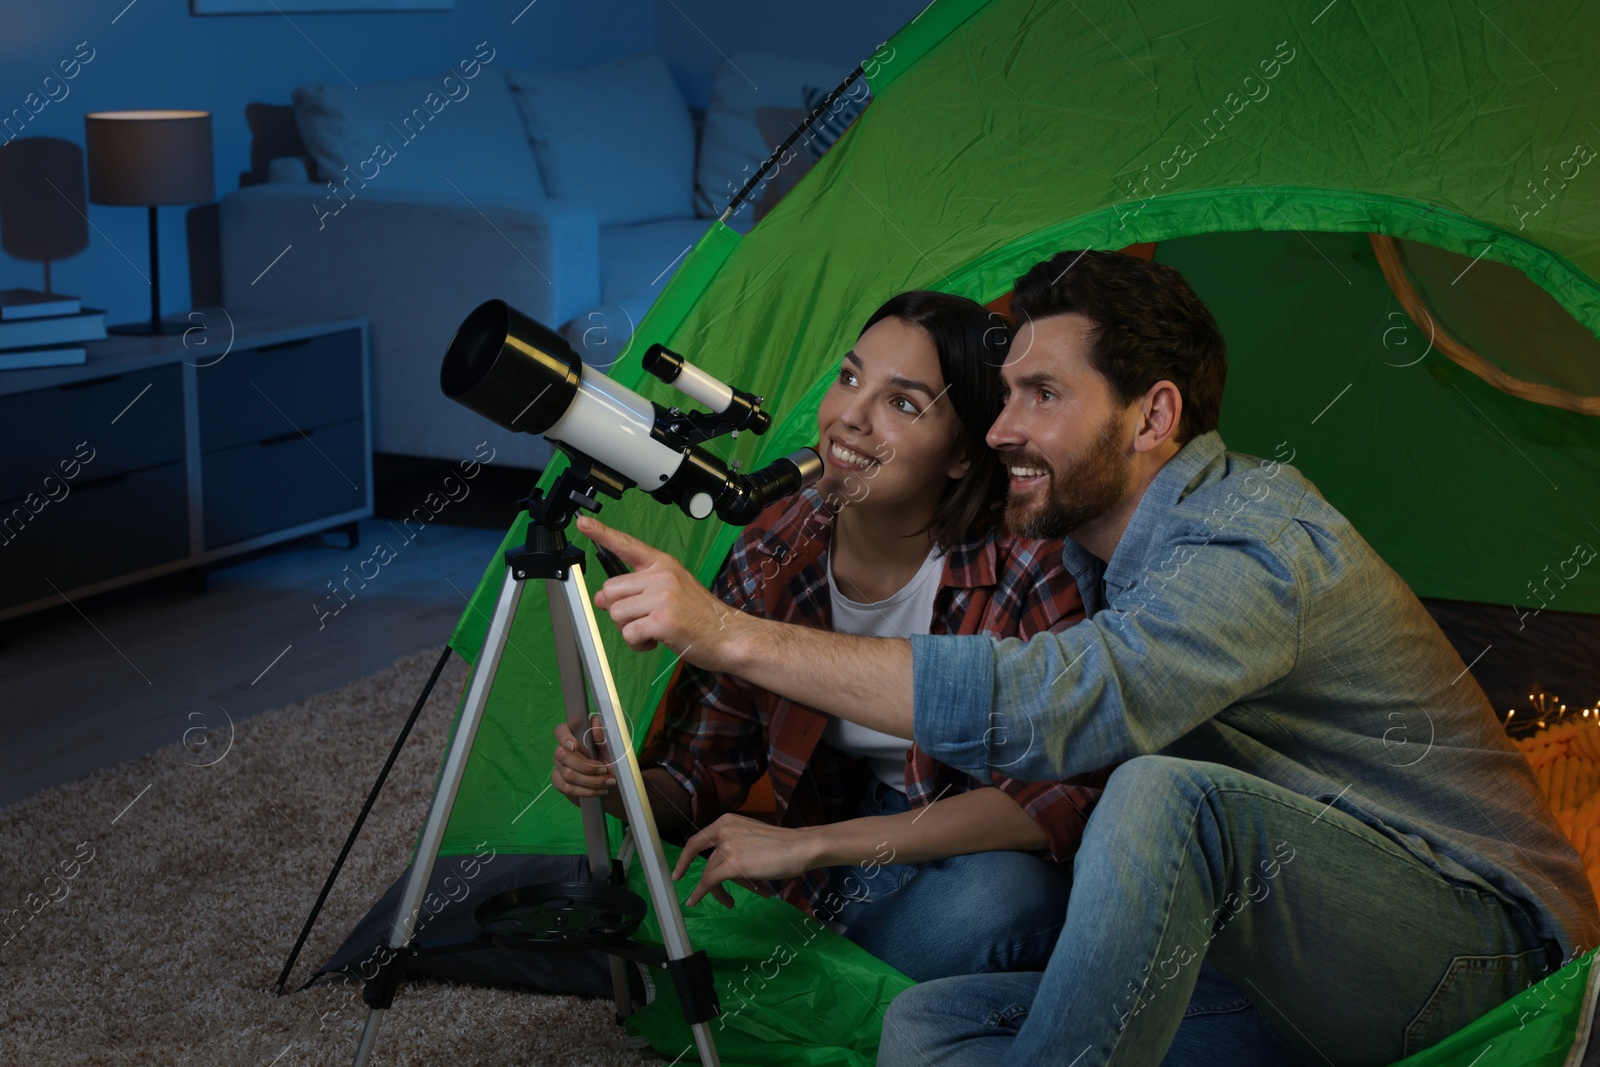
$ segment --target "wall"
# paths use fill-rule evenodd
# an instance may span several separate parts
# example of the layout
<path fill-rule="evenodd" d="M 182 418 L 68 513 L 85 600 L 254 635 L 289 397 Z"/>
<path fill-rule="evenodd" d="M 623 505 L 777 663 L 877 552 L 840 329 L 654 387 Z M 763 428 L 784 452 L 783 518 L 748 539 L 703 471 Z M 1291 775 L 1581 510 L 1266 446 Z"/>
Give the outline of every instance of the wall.
<path fill-rule="evenodd" d="M 667 58 L 691 106 L 704 109 L 709 98 L 712 71 L 727 56 L 746 51 L 761 51 L 802 59 L 838 62 L 841 78 L 927 5 L 928 0 L 813 0 L 807 3 L 743 2 L 739 0 L 655 0 L 655 47 Z"/>
<path fill-rule="evenodd" d="M 486 40 L 496 51 L 493 63 L 504 68 L 577 67 L 654 47 L 654 0 L 536 0 L 460 0 L 452 12 L 190 16 L 188 0 L 0 0 L 0 117 L 22 107 L 30 91 L 49 102 L 23 126 L 21 135 L 63 138 L 83 146 L 85 112 L 137 108 L 195 108 L 213 111 L 215 190 L 219 198 L 239 186 L 239 174 L 251 168 L 244 108 L 250 102 L 289 104 L 292 87 L 307 82 L 354 82 L 442 73 Z M 149 310 L 147 212 L 141 208 L 88 205 L 89 248 L 53 267 L 53 288 L 107 310 L 109 323 L 146 318 Z M 163 308 L 168 314 L 190 307 L 184 207 L 171 207 L 159 211 Z M 0 254 L 0 288 L 42 286 L 41 266 Z M 72 79 L 41 87 L 45 76 L 59 75 L 58 62 L 72 59 L 82 41 L 93 58 Z M 15 126 L 0 142 L 17 136 Z"/>
<path fill-rule="evenodd" d="M 924 0 L 820 0 L 807 4 L 713 0 L 461 0 L 449 12 L 191 16 L 187 0 L 0 0 L 0 117 L 23 105 L 30 92 L 49 102 L 23 126 L 20 135 L 62 138 L 83 145 L 85 113 L 97 110 L 170 107 L 212 110 L 216 196 L 238 188 L 240 173 L 252 169 L 244 107 L 251 102 L 289 104 L 292 87 L 309 81 L 361 82 L 442 72 L 488 40 L 502 68 L 572 68 L 652 48 L 664 53 L 692 107 L 706 106 L 712 71 L 725 54 L 757 50 L 839 63 L 842 75 L 924 7 Z M 110 323 L 148 316 L 146 211 L 137 208 L 88 205 L 88 249 L 53 266 L 53 287 L 107 310 Z M 184 207 L 159 211 L 163 310 L 170 314 L 191 306 Z M 0 253 L 0 288 L 42 286 L 41 266 Z M 93 55 L 72 80 L 43 85 L 45 76 L 60 76 L 59 61 Z M 0 145 L 18 133 L 0 133 Z"/>

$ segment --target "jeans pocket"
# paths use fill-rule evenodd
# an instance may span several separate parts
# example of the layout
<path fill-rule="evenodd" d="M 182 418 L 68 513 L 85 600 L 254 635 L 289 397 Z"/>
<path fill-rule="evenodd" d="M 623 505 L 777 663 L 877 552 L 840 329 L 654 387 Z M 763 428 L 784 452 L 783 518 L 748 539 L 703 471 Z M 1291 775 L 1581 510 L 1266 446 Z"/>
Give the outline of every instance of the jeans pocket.
<path fill-rule="evenodd" d="M 1222 970 L 1210 962 L 1202 961 L 1195 986 L 1184 1014 L 1186 1020 L 1195 1016 L 1226 1014 L 1253 1008 L 1254 1004 Z"/>
<path fill-rule="evenodd" d="M 1457 956 L 1451 960 L 1429 998 L 1405 1029 L 1404 1054 L 1408 1056 L 1432 1046 L 1480 1017 L 1541 979 L 1547 968 L 1546 950 L 1542 947 L 1518 953 L 1482 956 Z"/>
<path fill-rule="evenodd" d="M 913 863 L 898 864 L 888 869 L 894 872 L 894 878 L 891 884 L 898 890 L 904 888 L 907 883 L 917 876 L 921 869 L 921 865 Z"/>

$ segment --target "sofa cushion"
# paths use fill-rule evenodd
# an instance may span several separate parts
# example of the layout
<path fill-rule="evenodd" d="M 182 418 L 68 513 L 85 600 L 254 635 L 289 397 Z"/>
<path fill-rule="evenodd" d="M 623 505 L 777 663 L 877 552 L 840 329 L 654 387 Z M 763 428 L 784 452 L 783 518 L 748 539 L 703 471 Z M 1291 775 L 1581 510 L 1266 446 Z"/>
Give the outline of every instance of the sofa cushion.
<path fill-rule="evenodd" d="M 692 197 L 695 143 L 691 114 L 665 61 L 654 53 L 641 53 L 580 70 L 552 71 L 508 71 L 507 77 L 526 122 L 526 137 L 533 145 L 549 195 L 586 204 L 594 209 L 603 227 L 693 216 Z"/>
<path fill-rule="evenodd" d="M 710 221 L 693 217 L 600 230 L 600 247 L 603 302 L 563 324 L 561 331 L 587 365 L 603 370 L 609 367 L 627 350 L 630 338 L 659 294 L 686 257 L 686 253 L 711 225 Z"/>
<path fill-rule="evenodd" d="M 807 108 L 798 106 L 792 107 L 780 107 L 764 106 L 756 109 L 756 124 L 764 142 L 775 148 L 786 140 L 801 127 L 809 113 Z"/>
<path fill-rule="evenodd" d="M 622 227 L 602 228 L 600 232 L 601 299 L 609 302 L 647 292 L 652 300 L 682 263 L 685 254 L 710 226 L 709 220 L 690 217 Z"/>
<path fill-rule="evenodd" d="M 475 75 L 470 78 L 460 71 L 420 78 L 374 82 L 357 89 L 346 85 L 306 84 L 293 91 L 296 121 L 322 181 L 350 181 L 352 191 L 369 182 L 385 187 L 457 194 L 536 198 L 546 194 L 519 112 L 498 69 L 473 63 Z"/>
<path fill-rule="evenodd" d="M 814 161 L 809 152 L 805 151 L 802 138 L 785 158 L 780 157 L 764 184 L 753 194 L 757 201 L 754 208 L 753 221 L 759 222 L 797 182 Z M 803 124 L 809 113 L 805 108 L 759 107 L 756 112 L 756 121 L 764 142 L 775 148 L 783 143 Z"/>
<path fill-rule="evenodd" d="M 794 107 L 802 105 L 802 89 L 815 85 L 837 86 L 850 72 L 852 65 L 808 62 L 762 53 L 736 53 L 715 69 L 696 174 L 695 209 L 702 217 L 715 218 L 777 145 L 767 143 L 757 124 L 757 109 L 764 107 Z M 749 202 L 729 221 L 737 229 L 748 229 L 752 216 Z"/>
<path fill-rule="evenodd" d="M 617 361 L 630 351 L 636 329 L 655 299 L 651 292 L 639 292 L 620 300 L 601 304 L 569 320 L 559 331 L 586 365 L 607 374 Z"/>

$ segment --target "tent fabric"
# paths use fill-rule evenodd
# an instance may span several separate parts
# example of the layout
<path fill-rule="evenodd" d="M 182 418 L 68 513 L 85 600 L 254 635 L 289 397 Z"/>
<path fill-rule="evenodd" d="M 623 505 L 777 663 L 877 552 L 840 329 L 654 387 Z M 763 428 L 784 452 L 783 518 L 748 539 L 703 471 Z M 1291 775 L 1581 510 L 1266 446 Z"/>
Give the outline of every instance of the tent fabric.
<path fill-rule="evenodd" d="M 710 953 L 721 1012 L 708 1023 L 722 1064 L 821 1067 L 872 1067 L 876 1060 L 883 1009 L 913 981 L 786 902 L 729 885 L 736 904 L 731 912 L 708 898 L 683 912 L 690 943 Z M 693 1063 L 693 1037 L 671 983 L 657 976 L 654 1001 L 628 1019 L 628 1031 L 648 1037 L 653 1047 L 669 1059 L 680 1056 Z M 705 861 L 697 858 L 675 888 L 681 905 L 697 883 Z M 635 933 L 640 940 L 661 944 L 660 930 L 653 912 Z M 650 899 L 641 864 L 629 868 L 629 886 L 642 897 Z M 668 865 L 675 865 L 682 850 L 667 845 Z"/>
<path fill-rule="evenodd" d="M 482 903 L 500 893 L 529 885 L 590 880 L 586 855 L 495 855 L 487 859 L 483 856 L 447 856 L 438 861 L 431 872 L 414 936 L 420 940 L 443 942 L 474 939 L 480 931 L 475 912 Z M 551 993 L 611 997 L 612 989 L 609 957 L 597 950 L 539 953 L 486 948 L 465 952 L 420 956 L 406 961 L 406 974 L 425 975 L 453 981 L 492 985 L 515 985 Z M 371 974 L 383 959 L 411 867 L 407 866 L 306 983 L 337 973 L 358 977 Z"/>
<path fill-rule="evenodd" d="M 1593 1037 L 1595 1003 L 1600 991 L 1600 971 L 1594 967 L 1596 952 L 1591 951 L 1432 1047 L 1395 1063 L 1392 1067 L 1470 1067 L 1474 1064 L 1493 1064 L 1499 1067 L 1577 1067 L 1581 1063 L 1588 1067 L 1600 1047 Z"/>
<path fill-rule="evenodd" d="M 1600 548 L 1600 533 L 1584 521 L 1585 490 L 1600 483 L 1600 420 L 1509 396 L 1427 346 L 1428 332 L 1412 323 L 1387 285 L 1365 233 L 1215 233 L 1162 241 L 1155 258 L 1180 270 L 1211 309 L 1229 346 L 1229 373 L 1221 416 L 1221 435 L 1231 449 L 1288 462 L 1305 472 L 1422 599 L 1517 606 L 1532 634 L 1549 644 L 1553 636 L 1535 624 L 1541 612 L 1600 611 L 1600 568 L 1562 567 L 1578 541 Z M 1562 693 L 1584 705 L 1600 694 L 1600 678 L 1593 692 Z M 1471 663 L 1485 648 L 1481 645 L 1462 658 Z M 1485 656 L 1498 659 L 1507 645 L 1498 645 Z"/>
<path fill-rule="evenodd" d="M 1428 311 L 1421 321 L 1435 321 L 1502 368 L 1516 376 L 1584 396 L 1600 396 L 1600 342 L 1544 292 L 1516 270 L 1496 262 L 1475 263 L 1463 256 L 1414 242 L 1399 241 L 1401 255 L 1408 278 L 1413 282 Z"/>
<path fill-rule="evenodd" d="M 1533 284 L 1502 264 L 1489 264 L 1453 304 L 1450 317 L 1442 322 L 1419 293 L 1408 269 L 1408 260 L 1438 267 L 1440 259 L 1460 269 L 1450 285 L 1452 289 L 1476 264 L 1464 257 L 1410 241 L 1408 257 L 1395 239 L 1372 233 L 1370 239 L 1388 284 L 1413 321 L 1427 326 L 1428 344 L 1501 391 L 1520 398 L 1592 416 L 1600 415 L 1600 396 L 1579 396 L 1548 381 L 1532 381 L 1514 374 L 1455 337 L 1454 320 L 1482 319 L 1492 332 L 1495 326 L 1519 328 L 1518 341 L 1545 324 L 1537 316 L 1544 303 L 1534 301 L 1534 291 L 1543 296 L 1542 290 L 1518 291 L 1518 279 L 1526 290 Z M 1526 349 L 1555 363 L 1554 378 L 1570 367 L 1573 353 L 1562 351 L 1555 339 L 1535 333 L 1534 343 L 1514 345 L 1514 349 Z M 1592 357 L 1595 339 L 1582 334 L 1583 357 Z M 1559 322 L 1569 325 L 1574 334 L 1582 329 L 1558 307 Z M 1435 304 L 1450 291 L 1434 286 Z M 1511 307 L 1492 307 L 1497 297 Z M 1482 316 L 1471 315 L 1481 308 L 1488 313 Z"/>
<path fill-rule="evenodd" d="M 1585 572 L 1552 588 L 1541 569 L 1568 559 L 1574 539 L 1600 540 L 1582 516 L 1600 477 L 1597 420 L 1508 397 L 1433 352 L 1414 362 L 1421 338 L 1384 284 L 1364 235 L 1379 233 L 1520 271 L 1592 337 L 1600 328 L 1600 181 L 1584 162 L 1600 134 L 1586 116 L 1600 114 L 1600 7 L 1564 0 L 1521 11 L 1506 5 L 1253 4 L 1216 0 L 1161 14 L 1027 0 L 938 0 L 863 64 L 874 101 L 822 159 L 747 236 L 715 224 L 689 254 L 610 373 L 663 405 L 682 400 L 639 368 L 644 346 L 660 340 L 730 383 L 766 396 L 774 429 L 717 445 L 750 470 L 814 440 L 814 414 L 830 371 L 871 309 L 897 290 L 928 287 L 993 301 L 1028 267 L 1060 250 L 1157 242 L 1157 257 L 1182 269 L 1223 325 L 1232 364 L 1221 429 L 1231 448 L 1286 460 L 1306 473 L 1421 596 L 1529 607 L 1541 590 L 1552 610 L 1600 613 L 1600 575 Z M 582 851 L 576 812 L 548 789 L 552 725 L 563 715 L 542 589 L 527 590 L 446 835 L 445 853 L 467 853 L 486 840 L 507 852 Z M 737 533 L 630 494 L 605 506 L 604 519 L 672 553 L 708 585 Z M 624 708 L 638 738 L 674 667 L 671 653 L 633 654 L 604 619 L 601 628 Z M 505 569 L 497 555 L 450 639 L 469 661 L 477 657 Z M 696 934 L 715 957 L 724 937 L 713 923 Z M 522 541 L 522 519 L 507 534 L 506 547 Z M 1495 1057 L 1479 1065 L 1546 1061 Z"/>

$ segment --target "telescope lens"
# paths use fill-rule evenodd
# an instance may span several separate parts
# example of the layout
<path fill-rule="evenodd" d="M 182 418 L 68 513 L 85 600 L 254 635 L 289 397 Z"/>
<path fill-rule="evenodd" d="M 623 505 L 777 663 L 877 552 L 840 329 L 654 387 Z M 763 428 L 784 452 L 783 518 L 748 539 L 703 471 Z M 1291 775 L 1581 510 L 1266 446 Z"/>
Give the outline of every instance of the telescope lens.
<path fill-rule="evenodd" d="M 502 301 L 491 300 L 476 307 L 458 329 L 441 368 L 441 389 L 454 400 L 467 393 L 488 374 L 505 338 L 508 306 Z"/>
<path fill-rule="evenodd" d="M 441 366 L 440 385 L 445 395 L 512 431 L 542 434 L 567 411 L 579 387 L 582 363 L 564 339 L 541 324 L 509 307 L 503 300 L 488 300 L 473 310 L 458 329 Z"/>

